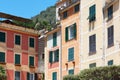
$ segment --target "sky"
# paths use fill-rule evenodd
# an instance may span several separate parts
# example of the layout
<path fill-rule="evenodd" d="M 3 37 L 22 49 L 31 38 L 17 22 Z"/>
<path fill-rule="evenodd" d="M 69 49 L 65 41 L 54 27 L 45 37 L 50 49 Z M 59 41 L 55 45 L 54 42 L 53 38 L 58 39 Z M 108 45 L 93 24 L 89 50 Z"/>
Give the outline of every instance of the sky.
<path fill-rule="evenodd" d="M 29 19 L 34 16 L 38 14 L 42 11 L 46 9 L 46 8 L 50 6 L 55 5 L 55 3 L 58 1 L 56 0 L 1 0 L 0 3 L 0 12 L 1 12 L 13 15 L 22 17 L 26 18 L 30 18 Z"/>

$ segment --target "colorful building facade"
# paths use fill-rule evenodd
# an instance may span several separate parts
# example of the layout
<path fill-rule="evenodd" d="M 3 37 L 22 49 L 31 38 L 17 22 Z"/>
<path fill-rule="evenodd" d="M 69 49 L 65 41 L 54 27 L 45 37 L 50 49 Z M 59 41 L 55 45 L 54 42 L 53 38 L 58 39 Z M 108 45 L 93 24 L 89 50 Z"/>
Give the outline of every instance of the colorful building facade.
<path fill-rule="evenodd" d="M 38 36 L 37 32 L 32 29 L 27 28 L 20 26 L 18 26 L 12 23 L 12 21 L 8 20 L 4 20 L 0 22 L 0 65 L 1 65 L 5 68 L 7 76 L 7 80 L 37 80 L 37 76 L 38 60 Z M 2 13 L 0 13 L 1 17 L 4 18 L 16 20 L 26 21 L 27 19 L 22 18 L 18 17 L 20 18 L 14 16 Z"/>

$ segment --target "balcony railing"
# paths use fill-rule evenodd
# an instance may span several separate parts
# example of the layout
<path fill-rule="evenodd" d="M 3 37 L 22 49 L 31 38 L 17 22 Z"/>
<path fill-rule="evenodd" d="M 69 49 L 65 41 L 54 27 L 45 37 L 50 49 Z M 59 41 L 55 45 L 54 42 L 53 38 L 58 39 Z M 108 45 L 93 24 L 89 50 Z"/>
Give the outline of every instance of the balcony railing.
<path fill-rule="evenodd" d="M 60 6 L 62 7 L 58 10 L 61 11 L 62 11 L 67 8 L 81 1 L 79 0 L 66 0 L 66 6 Z"/>

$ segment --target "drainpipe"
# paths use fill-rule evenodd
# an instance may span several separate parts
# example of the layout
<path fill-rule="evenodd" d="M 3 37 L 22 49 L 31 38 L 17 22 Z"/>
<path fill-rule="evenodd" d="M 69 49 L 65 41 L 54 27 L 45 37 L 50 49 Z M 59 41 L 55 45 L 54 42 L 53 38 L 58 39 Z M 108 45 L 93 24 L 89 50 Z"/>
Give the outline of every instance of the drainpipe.
<path fill-rule="evenodd" d="M 102 13 L 103 17 L 103 49 L 102 47 L 103 55 L 102 54 L 103 65 L 101 66 L 105 66 L 105 58 L 106 50 L 105 43 L 106 45 L 105 32 L 105 13 L 104 9 L 105 5 L 105 0 L 101 0 L 103 1 L 103 6 L 102 10 L 104 11 L 102 11 L 103 15 Z"/>
<path fill-rule="evenodd" d="M 60 55 L 59 60 L 59 72 L 60 76 L 59 74 L 59 80 L 62 80 L 62 27 L 60 26 L 61 27 L 60 30 L 60 41 L 61 39 L 60 44 L 60 50 L 59 57 Z M 61 23 L 60 22 L 60 24 L 61 24 Z"/>

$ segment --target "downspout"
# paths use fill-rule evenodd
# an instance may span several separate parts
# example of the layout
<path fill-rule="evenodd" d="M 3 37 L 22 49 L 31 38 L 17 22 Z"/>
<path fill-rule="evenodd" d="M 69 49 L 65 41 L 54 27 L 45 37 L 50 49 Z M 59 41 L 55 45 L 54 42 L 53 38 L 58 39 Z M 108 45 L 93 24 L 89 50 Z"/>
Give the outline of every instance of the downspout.
<path fill-rule="evenodd" d="M 105 34 L 105 10 L 104 12 L 105 4 L 105 0 L 103 0 L 103 6 L 102 11 L 103 9 L 102 13 L 103 17 L 103 49 L 102 47 L 103 55 L 102 54 L 103 65 L 101 66 L 105 66 L 105 62 L 106 60 L 105 56 L 106 52 L 106 46 L 105 48 L 106 43 Z"/>

